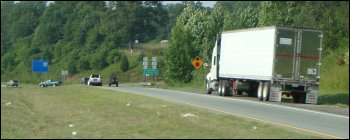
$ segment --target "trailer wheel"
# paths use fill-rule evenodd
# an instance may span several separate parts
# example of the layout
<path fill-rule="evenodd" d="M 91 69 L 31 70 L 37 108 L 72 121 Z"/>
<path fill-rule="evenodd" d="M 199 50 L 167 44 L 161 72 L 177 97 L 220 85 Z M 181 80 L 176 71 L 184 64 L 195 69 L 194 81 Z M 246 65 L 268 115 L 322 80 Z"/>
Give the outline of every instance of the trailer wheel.
<path fill-rule="evenodd" d="M 264 95 L 262 95 L 263 89 L 263 82 L 260 82 L 258 87 L 257 94 L 258 100 L 262 101 L 263 100 L 262 96 Z"/>
<path fill-rule="evenodd" d="M 291 92 L 291 93 L 293 100 L 294 103 L 298 103 L 300 99 L 300 94 L 296 93 L 298 92 L 292 91 Z"/>
<path fill-rule="evenodd" d="M 298 94 L 300 94 L 299 103 L 300 103 L 304 104 L 306 100 L 306 93 L 302 92 L 300 93 Z"/>
<path fill-rule="evenodd" d="M 262 96 L 263 101 L 268 101 L 269 100 L 269 96 L 270 84 L 269 82 L 266 82 L 262 85 L 264 85 L 262 93 L 263 97 Z"/>

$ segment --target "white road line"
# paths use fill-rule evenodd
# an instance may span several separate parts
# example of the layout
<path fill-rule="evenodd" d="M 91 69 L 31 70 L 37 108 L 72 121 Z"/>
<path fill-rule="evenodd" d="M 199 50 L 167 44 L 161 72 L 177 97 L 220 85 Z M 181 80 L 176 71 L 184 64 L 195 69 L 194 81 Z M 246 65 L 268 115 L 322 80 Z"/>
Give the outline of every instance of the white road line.
<path fill-rule="evenodd" d="M 210 97 L 218 98 L 221 99 L 230 100 L 234 100 L 242 102 L 247 102 L 261 104 L 272 106 L 276 107 L 285 108 L 301 111 L 316 113 L 321 114 L 332 116 L 343 118 L 345 118 L 349 119 L 349 116 L 345 116 L 341 115 L 333 114 L 322 112 L 316 111 L 305 109 L 296 108 L 292 107 L 281 106 L 272 104 L 259 102 L 243 100 L 241 99 L 228 98 L 215 96 L 210 96 Z M 202 96 L 209 97 L 208 95 L 206 95 L 195 93 L 188 92 L 182 91 L 177 91 L 175 92 L 180 92 L 188 94 L 194 94 Z M 173 91 L 174 93 L 174 90 L 160 89 L 157 90 Z M 158 88 L 154 88 L 152 89 L 156 89 Z"/>

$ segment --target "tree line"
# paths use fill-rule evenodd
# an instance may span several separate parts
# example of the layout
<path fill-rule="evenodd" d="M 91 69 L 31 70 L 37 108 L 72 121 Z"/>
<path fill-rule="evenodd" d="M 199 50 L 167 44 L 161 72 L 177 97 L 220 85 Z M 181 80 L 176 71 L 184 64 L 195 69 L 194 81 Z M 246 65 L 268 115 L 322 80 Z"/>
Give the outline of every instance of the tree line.
<path fill-rule="evenodd" d="M 56 1 L 49 4 L 45 1 L 23 1 L 19 2 L 9 1 L 1 1 L 1 76 L 22 68 L 24 72 L 31 72 L 31 59 L 48 59 L 50 64 L 54 64 L 67 69 L 73 74 L 92 69 L 100 70 L 111 64 L 119 62 L 124 56 L 119 49 L 124 48 L 133 49 L 134 41 L 145 42 L 167 39 L 169 40 L 169 47 L 164 55 L 166 65 L 164 79 L 169 83 L 176 82 L 187 83 L 193 80 L 194 69 L 189 61 L 196 56 L 204 58 L 207 62 L 210 61 L 212 49 L 213 49 L 216 35 L 222 31 L 274 25 L 278 26 L 311 28 L 320 29 L 324 32 L 323 49 L 323 56 L 333 52 L 348 52 L 349 48 L 349 1 L 218 1 L 213 8 L 204 7 L 201 2 L 186 1 L 176 4 L 169 4 L 165 5 L 160 1 L 112 1 L 108 2 L 100 1 Z M 346 53 L 340 53 L 339 57 L 346 57 Z"/>
<path fill-rule="evenodd" d="M 164 39 L 168 39 L 171 29 L 171 15 L 178 15 L 184 7 L 183 4 L 173 4 L 165 6 L 159 1 L 111 1 L 107 2 L 101 1 L 56 1 L 52 3 L 45 1 L 23 1 L 19 2 L 9 1 L 1 1 L 1 73 L 2 75 L 18 68 L 25 68 L 27 73 L 31 71 L 31 59 L 48 59 L 50 64 L 56 64 L 69 70 L 71 74 L 90 69 L 101 69 L 110 64 L 115 63 L 123 57 L 119 48 L 132 48 L 135 40 L 142 42 L 146 42 L 156 39 L 160 40 Z"/>

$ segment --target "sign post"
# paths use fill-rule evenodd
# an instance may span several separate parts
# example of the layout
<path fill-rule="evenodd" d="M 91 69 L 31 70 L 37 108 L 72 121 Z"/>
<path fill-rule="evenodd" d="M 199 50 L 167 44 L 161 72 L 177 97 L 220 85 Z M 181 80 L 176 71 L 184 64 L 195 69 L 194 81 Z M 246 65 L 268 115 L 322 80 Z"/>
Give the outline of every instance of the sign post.
<path fill-rule="evenodd" d="M 148 69 L 148 57 L 143 57 L 143 71 Z M 145 77 L 145 81 L 147 84 L 147 76 L 148 76 L 146 73 Z"/>
<path fill-rule="evenodd" d="M 68 74 L 68 70 L 63 70 L 61 71 L 62 79 L 62 83 L 64 86 L 65 76 L 69 75 Z"/>
<path fill-rule="evenodd" d="M 156 57 L 152 57 L 152 69 L 157 70 L 157 59 Z M 154 86 L 156 83 L 156 74 L 154 74 Z M 157 71 L 157 72 L 158 72 L 159 71 Z"/>
<path fill-rule="evenodd" d="M 192 64 L 196 70 L 196 83 L 198 86 L 198 72 L 199 68 L 203 65 L 204 61 L 200 58 L 197 56 L 193 59 L 192 60 Z"/>

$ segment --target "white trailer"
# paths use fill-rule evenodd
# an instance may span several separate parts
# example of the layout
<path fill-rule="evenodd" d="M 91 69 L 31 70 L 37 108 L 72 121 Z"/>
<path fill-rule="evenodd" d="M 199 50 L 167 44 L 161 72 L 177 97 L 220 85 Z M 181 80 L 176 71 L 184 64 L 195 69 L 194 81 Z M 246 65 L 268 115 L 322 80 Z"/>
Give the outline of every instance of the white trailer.
<path fill-rule="evenodd" d="M 263 101 L 271 100 L 274 101 L 280 101 L 283 94 L 293 97 L 294 102 L 317 104 L 317 94 L 320 76 L 321 57 L 323 33 L 319 30 L 309 29 L 304 29 L 280 27 L 270 27 L 256 28 L 227 31 L 218 36 L 216 42 L 212 55 L 211 68 L 206 78 L 207 93 L 210 94 L 214 91 L 218 91 L 220 96 L 226 96 L 234 94 L 242 94 L 242 92 L 247 92 L 249 96 L 254 96 Z"/>

